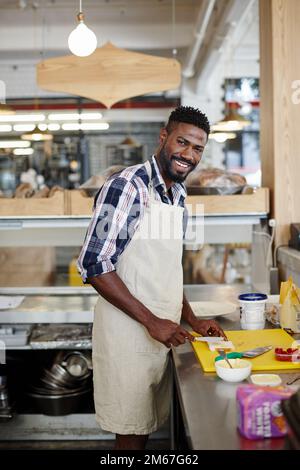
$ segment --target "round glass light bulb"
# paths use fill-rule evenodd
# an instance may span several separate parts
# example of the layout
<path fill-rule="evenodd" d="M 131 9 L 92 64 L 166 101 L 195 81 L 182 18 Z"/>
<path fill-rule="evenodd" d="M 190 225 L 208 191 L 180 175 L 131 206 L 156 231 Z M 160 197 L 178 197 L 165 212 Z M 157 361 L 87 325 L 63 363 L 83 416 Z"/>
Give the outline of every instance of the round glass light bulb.
<path fill-rule="evenodd" d="M 77 56 L 83 57 L 88 56 L 94 52 L 97 46 L 97 40 L 96 36 L 92 30 L 87 27 L 82 20 L 77 26 L 70 34 L 68 38 L 68 42 L 69 48 L 72 53 Z"/>

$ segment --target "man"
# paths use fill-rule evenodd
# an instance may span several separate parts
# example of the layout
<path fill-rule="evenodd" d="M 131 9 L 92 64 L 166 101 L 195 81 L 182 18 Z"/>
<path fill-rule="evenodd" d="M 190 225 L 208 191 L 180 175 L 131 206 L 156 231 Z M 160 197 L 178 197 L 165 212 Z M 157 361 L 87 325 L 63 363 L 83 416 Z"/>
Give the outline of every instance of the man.
<path fill-rule="evenodd" d="M 93 217 L 77 264 L 84 281 L 90 282 L 100 295 L 95 310 L 93 339 L 94 396 L 97 420 L 102 429 L 116 433 L 115 449 L 144 449 L 149 435 L 160 427 L 168 417 L 170 405 L 170 348 L 193 340 L 192 335 L 180 325 L 180 318 L 184 319 L 194 330 L 203 335 L 225 336 L 223 331 L 215 321 L 197 319 L 183 293 L 182 257 L 184 209 L 185 190 L 183 182 L 200 161 L 211 130 L 206 116 L 197 109 L 180 106 L 172 112 L 166 126 L 160 133 L 158 150 L 147 163 L 128 168 L 109 178 L 99 192 Z"/>

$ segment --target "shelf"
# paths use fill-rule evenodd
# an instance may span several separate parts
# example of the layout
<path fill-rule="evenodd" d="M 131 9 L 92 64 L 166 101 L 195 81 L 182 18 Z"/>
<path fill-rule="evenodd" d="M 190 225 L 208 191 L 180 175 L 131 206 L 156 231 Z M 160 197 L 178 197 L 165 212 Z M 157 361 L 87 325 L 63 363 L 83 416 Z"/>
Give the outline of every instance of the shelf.
<path fill-rule="evenodd" d="M 38 217 L 1 217 L 0 222 L 0 246 L 4 247 L 25 246 L 76 246 L 80 247 L 83 243 L 84 238 L 90 221 L 90 216 L 77 216 L 45 217 L 42 216 Z M 188 225 L 186 245 L 201 245 L 203 242 L 208 243 L 250 243 L 252 239 L 252 226 L 259 223 L 261 218 L 266 218 L 267 215 L 262 213 L 251 213 L 253 214 L 217 215 L 210 214 L 206 216 L 201 215 L 195 216 L 190 216 L 188 220 Z M 222 226 L 222 231 L 215 230 L 218 226 Z M 235 227 L 234 231 L 231 229 Z"/>

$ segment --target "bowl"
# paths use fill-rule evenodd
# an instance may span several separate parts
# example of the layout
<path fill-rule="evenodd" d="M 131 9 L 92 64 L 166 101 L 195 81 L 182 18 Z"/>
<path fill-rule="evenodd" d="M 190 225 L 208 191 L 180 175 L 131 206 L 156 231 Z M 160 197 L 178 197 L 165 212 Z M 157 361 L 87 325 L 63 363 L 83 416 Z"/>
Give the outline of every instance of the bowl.
<path fill-rule="evenodd" d="M 219 360 L 215 362 L 215 366 L 216 372 L 219 377 L 225 381 L 230 382 L 238 382 L 242 381 L 248 377 L 251 373 L 252 365 L 249 361 L 242 359 L 236 358 L 238 359 L 228 359 L 232 367 L 231 369 L 225 360 Z"/>

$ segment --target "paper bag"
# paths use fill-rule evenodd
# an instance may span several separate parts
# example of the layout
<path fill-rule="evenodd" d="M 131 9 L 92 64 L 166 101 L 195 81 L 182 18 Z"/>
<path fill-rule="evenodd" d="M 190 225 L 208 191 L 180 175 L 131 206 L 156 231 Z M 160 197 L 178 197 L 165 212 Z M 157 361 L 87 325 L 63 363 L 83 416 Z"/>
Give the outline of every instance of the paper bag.
<path fill-rule="evenodd" d="M 280 295 L 280 299 L 279 301 L 281 306 L 280 311 L 280 324 L 282 328 L 286 328 L 291 330 L 295 333 L 300 333 L 300 289 L 294 284 L 291 275 L 288 280 L 284 282 L 281 282 Z"/>

